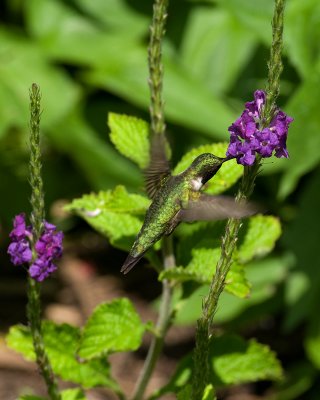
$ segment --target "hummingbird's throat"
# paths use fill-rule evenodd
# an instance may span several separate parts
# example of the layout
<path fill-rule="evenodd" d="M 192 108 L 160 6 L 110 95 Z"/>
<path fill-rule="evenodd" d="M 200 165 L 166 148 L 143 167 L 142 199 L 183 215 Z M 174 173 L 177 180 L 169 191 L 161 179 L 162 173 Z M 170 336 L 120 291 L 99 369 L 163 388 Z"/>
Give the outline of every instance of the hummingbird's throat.
<path fill-rule="evenodd" d="M 193 190 L 198 191 L 202 188 L 203 184 L 202 179 L 202 177 L 198 177 L 196 178 L 191 180 L 191 185 Z"/>

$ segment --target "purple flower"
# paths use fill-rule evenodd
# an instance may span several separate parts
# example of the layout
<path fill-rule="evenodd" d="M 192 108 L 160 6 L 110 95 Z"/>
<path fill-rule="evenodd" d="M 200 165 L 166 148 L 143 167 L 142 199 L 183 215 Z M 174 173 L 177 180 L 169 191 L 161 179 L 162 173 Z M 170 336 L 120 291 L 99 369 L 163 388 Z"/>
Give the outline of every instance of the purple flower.
<path fill-rule="evenodd" d="M 20 265 L 27 262 L 30 262 L 32 258 L 32 253 L 29 242 L 26 238 L 31 236 L 31 231 L 30 227 L 26 227 L 25 218 L 25 214 L 22 213 L 14 217 L 14 223 L 13 221 L 14 228 L 10 234 L 10 238 L 12 241 L 8 248 L 8 253 L 11 257 L 11 262 L 15 265 Z"/>
<path fill-rule="evenodd" d="M 30 240 L 32 239 L 32 227 L 26 227 L 25 214 L 18 214 L 14 220 L 14 228 L 10 235 L 12 242 L 8 248 L 8 252 L 11 256 L 11 260 L 14 265 L 20 265 L 24 263 L 31 263 L 29 270 L 30 276 L 40 282 L 46 278 L 58 268 L 54 265 L 53 260 L 61 257 L 62 253 L 62 248 L 63 232 L 57 232 L 55 226 L 45 221 L 43 231 L 41 235 L 34 246 L 35 258 L 33 256 L 30 244 Z"/>
<path fill-rule="evenodd" d="M 22 239 L 18 241 L 14 241 L 9 245 L 8 250 L 8 254 L 10 254 L 11 258 L 11 262 L 15 265 L 20 265 L 31 261 L 32 257 L 32 251 L 31 251 L 29 242 L 25 239 Z"/>
<path fill-rule="evenodd" d="M 254 100 L 245 104 L 245 109 L 242 114 L 228 129 L 231 135 L 229 144 L 226 155 L 230 158 L 236 158 L 238 163 L 244 165 L 253 165 L 257 153 L 264 158 L 271 157 L 274 151 L 276 157 L 289 157 L 286 147 L 287 134 L 289 126 L 293 119 L 285 114 L 284 112 L 278 109 L 275 116 L 268 127 L 261 128 L 262 122 L 262 112 L 265 105 L 266 97 L 265 91 L 257 90 L 254 94 Z"/>
<path fill-rule="evenodd" d="M 52 263 L 53 262 L 49 259 L 45 259 L 39 258 L 35 260 L 35 262 L 30 266 L 29 271 L 29 273 L 31 277 L 39 282 L 43 281 L 45 279 L 52 273 L 57 269 L 56 265 Z"/>
<path fill-rule="evenodd" d="M 54 225 L 44 222 L 44 231 L 35 245 L 35 249 L 39 257 L 45 259 L 49 259 L 60 258 L 62 254 L 62 248 L 63 232 L 54 232 L 56 228 Z"/>

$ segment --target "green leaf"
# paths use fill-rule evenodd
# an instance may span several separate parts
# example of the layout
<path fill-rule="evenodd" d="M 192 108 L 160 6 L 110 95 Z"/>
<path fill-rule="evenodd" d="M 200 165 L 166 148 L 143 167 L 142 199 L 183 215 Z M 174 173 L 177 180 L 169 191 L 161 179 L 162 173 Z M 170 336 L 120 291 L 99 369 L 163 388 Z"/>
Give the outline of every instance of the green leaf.
<path fill-rule="evenodd" d="M 110 139 L 120 153 L 136 163 L 142 169 L 146 168 L 149 162 L 149 124 L 143 120 L 135 117 L 121 114 L 109 113 L 108 118 L 108 124 L 111 131 L 110 134 Z"/>
<path fill-rule="evenodd" d="M 274 247 L 275 243 L 281 234 L 281 227 L 279 219 L 273 216 L 268 216 L 259 215 L 249 218 L 249 225 L 243 242 L 239 248 L 237 255 L 237 260 L 241 263 L 245 263 L 251 260 L 255 257 L 261 257 L 271 252 Z"/>
<path fill-rule="evenodd" d="M 204 6 L 195 7 L 188 17 L 181 47 L 181 57 L 184 64 L 190 71 L 207 85 L 211 89 L 213 93 L 224 93 L 229 90 L 251 57 L 257 41 L 257 36 L 252 30 L 245 27 L 229 11 L 207 4 Z"/>
<path fill-rule="evenodd" d="M 48 129 L 47 133 L 51 141 L 61 152 L 66 153 L 71 157 L 81 170 L 79 173 L 83 173 L 95 190 L 105 190 L 121 183 L 132 189 L 142 186 L 143 182 L 139 169 L 128 160 L 121 156 L 111 143 L 108 143 L 106 139 L 102 139 L 98 136 L 96 131 L 92 128 L 81 114 L 83 110 L 77 110 L 66 117 L 64 120 Z M 87 155 L 84 158 L 83 154 Z"/>
<path fill-rule="evenodd" d="M 132 7 L 124 0 L 108 0 L 107 2 L 104 0 L 97 0 L 89 2 L 85 0 L 77 0 L 77 6 L 84 10 L 95 19 L 104 23 L 107 29 L 114 31 L 116 31 L 117 35 L 122 35 L 128 37 L 136 36 L 139 37 L 143 37 L 148 34 L 149 20 L 147 16 L 142 13 L 137 12 L 134 7 Z"/>
<path fill-rule="evenodd" d="M 148 110 L 149 106 L 149 90 L 146 78 L 148 74 L 147 57 L 147 45 L 135 36 L 123 35 L 118 35 L 110 29 L 102 29 L 101 25 L 92 23 L 92 19 L 85 18 L 60 2 L 49 2 L 49 6 L 47 0 L 29 0 L 34 3 L 30 10 L 28 17 L 29 28 L 40 40 L 44 53 L 56 61 L 88 67 L 82 75 L 83 79 L 90 84 L 98 88 L 103 89 Z M 165 40 L 163 51 L 164 68 L 166 72 L 166 77 L 164 85 L 164 97 L 166 101 L 166 114 L 169 121 L 180 124 L 189 128 L 193 128 L 212 137 L 227 138 L 226 126 L 236 118 L 236 114 L 223 100 L 214 95 L 207 85 L 198 79 L 180 62 L 169 41 Z"/>
<path fill-rule="evenodd" d="M 0 99 L 2 106 L 0 110 L 0 136 L 10 127 L 20 127 L 25 128 L 29 119 L 28 98 L 28 89 L 34 81 L 40 85 L 42 95 L 41 107 L 44 111 L 45 118 L 42 119 L 42 127 L 47 128 L 64 117 L 75 105 L 78 101 L 80 93 L 79 88 L 68 76 L 61 68 L 53 67 L 43 54 L 37 45 L 27 40 L 25 36 L 19 35 L 15 32 L 10 32 L 10 29 L 0 29 L 0 40 L 3 48 L 6 52 L 6 57 L 3 58 L 0 67 Z"/>
<path fill-rule="evenodd" d="M 215 338 L 211 341 L 210 348 L 210 358 L 214 373 L 223 384 L 236 384 L 248 382 L 254 382 L 260 380 L 277 380 L 282 378 L 283 371 L 281 365 L 276 356 L 267 345 L 261 344 L 252 339 L 247 343 L 239 337 L 233 336 L 224 336 L 219 338 Z"/>
<path fill-rule="evenodd" d="M 317 89 L 320 85 L 320 60 L 303 83 L 299 87 L 291 98 L 286 108 L 286 112 L 295 118 L 289 129 L 287 145 L 290 157 L 289 159 L 278 159 L 282 163 L 285 171 L 279 186 L 279 197 L 284 198 L 294 190 L 301 176 L 312 170 L 319 162 L 320 158 L 320 153 L 318 150 L 320 147 L 320 138 L 319 131 L 320 119 L 318 95 Z M 303 131 L 303 140 L 301 133 Z"/>
<path fill-rule="evenodd" d="M 117 385 L 110 377 L 110 370 L 108 362 L 104 359 L 97 359 L 86 362 L 79 361 L 76 356 L 80 337 L 80 330 L 67 324 L 57 325 L 46 320 L 43 324 L 43 334 L 45 347 L 54 372 L 65 380 L 80 384 L 86 388 L 95 387 L 100 385 L 116 389 Z M 20 325 L 18 325 L 11 328 L 7 337 L 8 346 L 24 355 L 27 360 L 35 360 L 30 329 Z"/>
<path fill-rule="evenodd" d="M 146 197 L 135 194 L 129 194 L 123 186 L 118 186 L 113 190 L 85 195 L 78 199 L 73 200 L 72 203 L 66 206 L 66 210 L 75 213 L 83 218 L 95 229 L 108 238 L 111 242 L 121 248 L 127 249 L 132 241 L 139 231 L 142 225 L 142 217 L 151 203 Z M 124 241 L 119 242 L 120 239 Z"/>
<path fill-rule="evenodd" d="M 271 27 L 270 22 L 272 18 L 273 7 L 273 3 L 268 0 L 259 0 L 258 2 L 254 2 L 251 0 L 217 0 L 217 3 L 222 7 L 229 11 L 241 24 L 241 25 L 246 27 L 250 30 L 268 46 L 271 41 Z"/>
<path fill-rule="evenodd" d="M 140 345 L 145 328 L 140 319 L 131 302 L 125 298 L 117 299 L 109 303 L 102 304 L 97 307 L 85 325 L 79 350 L 80 357 L 89 358 L 99 356 L 106 353 L 115 352 L 136 350 Z"/>
<path fill-rule="evenodd" d="M 232 186 L 241 176 L 243 172 L 243 167 L 237 164 L 235 159 L 225 162 L 217 173 L 206 185 L 206 192 L 212 194 L 219 194 L 223 192 Z M 215 143 L 201 146 L 193 149 L 184 155 L 180 162 L 179 162 L 172 173 L 177 174 L 185 170 L 193 161 L 200 154 L 208 152 L 220 157 L 225 157 L 228 145 L 227 143 Z"/>
<path fill-rule="evenodd" d="M 211 249 L 205 248 L 196 248 L 192 250 L 192 258 L 189 264 L 185 268 L 181 267 L 172 268 L 161 272 L 159 276 L 160 280 L 166 279 L 175 280 L 181 282 L 192 280 L 202 284 L 205 283 L 210 283 L 215 272 L 216 266 L 221 254 L 220 248 Z M 238 265 L 233 263 L 226 279 L 226 290 L 238 297 L 243 298 L 248 296 L 250 292 L 250 283 L 246 280 L 243 266 Z"/>
<path fill-rule="evenodd" d="M 31 339 L 30 329 L 28 327 L 21 325 L 16 325 L 11 327 L 8 334 L 6 338 L 6 342 L 9 347 L 23 354 L 24 358 L 30 361 L 35 361 L 35 357 L 32 340 Z"/>
<path fill-rule="evenodd" d="M 285 38 L 291 63 L 295 66 L 302 78 L 308 78 L 309 74 L 311 74 L 315 63 L 319 60 L 319 55 L 320 27 L 320 5 L 318 0 L 307 0 L 302 2 L 299 0 L 291 0 L 288 4 L 285 15 L 285 23 L 286 29 Z M 304 45 L 308 42 L 308 46 Z"/>
<path fill-rule="evenodd" d="M 203 399 L 210 399 L 214 398 L 214 392 L 213 388 L 223 387 L 232 384 L 252 382 L 260 380 L 280 380 L 283 375 L 282 367 L 275 354 L 267 345 L 260 344 L 254 340 L 246 341 L 240 337 L 235 335 L 224 335 L 220 337 L 214 337 L 210 342 L 209 355 L 210 375 L 210 383 L 205 390 Z M 190 399 L 193 362 L 192 354 L 189 354 L 180 361 L 174 374 L 167 385 L 154 393 L 151 397 L 152 400 L 157 399 L 166 393 L 173 392 L 178 393 L 178 399 Z"/>
<path fill-rule="evenodd" d="M 32 395 L 24 395 L 20 397 L 19 396 L 18 400 L 47 400 L 46 398 Z"/>
<path fill-rule="evenodd" d="M 216 323 L 225 323 L 239 317 L 244 311 L 273 298 L 277 289 L 277 285 L 282 282 L 285 282 L 288 277 L 288 271 L 294 264 L 294 259 L 290 256 L 274 258 L 269 258 L 261 260 L 256 260 L 245 266 L 246 273 L 246 277 L 252 285 L 250 296 L 242 301 L 226 292 L 223 292 L 219 300 L 219 306 L 215 318 Z M 202 307 L 202 299 L 208 294 L 209 286 L 203 285 L 192 293 L 187 299 L 182 300 L 176 300 L 178 311 L 176 317 L 176 323 L 180 325 L 188 325 L 193 324 L 199 317 Z"/>

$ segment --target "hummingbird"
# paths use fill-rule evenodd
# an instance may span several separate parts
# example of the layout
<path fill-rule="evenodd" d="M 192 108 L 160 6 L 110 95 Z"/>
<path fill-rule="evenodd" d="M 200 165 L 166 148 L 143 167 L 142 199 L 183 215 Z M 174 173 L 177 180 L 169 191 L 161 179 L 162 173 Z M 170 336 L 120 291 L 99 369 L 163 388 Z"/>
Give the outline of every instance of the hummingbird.
<path fill-rule="evenodd" d="M 172 175 L 167 154 L 167 140 L 163 134 L 155 134 L 151 142 L 150 151 L 150 162 L 145 172 L 145 185 L 147 193 L 152 202 L 145 216 L 144 222 L 120 271 L 127 274 L 137 263 L 149 248 L 164 235 L 170 235 L 180 222 L 188 222 L 206 220 L 206 221 L 223 219 L 231 217 L 238 218 L 254 214 L 256 210 L 252 205 L 236 203 L 232 197 L 209 195 L 201 192 L 201 188 L 218 172 L 224 162 L 229 161 L 229 157 L 222 158 L 209 153 L 204 153 L 195 158 L 189 167 L 178 175 Z"/>

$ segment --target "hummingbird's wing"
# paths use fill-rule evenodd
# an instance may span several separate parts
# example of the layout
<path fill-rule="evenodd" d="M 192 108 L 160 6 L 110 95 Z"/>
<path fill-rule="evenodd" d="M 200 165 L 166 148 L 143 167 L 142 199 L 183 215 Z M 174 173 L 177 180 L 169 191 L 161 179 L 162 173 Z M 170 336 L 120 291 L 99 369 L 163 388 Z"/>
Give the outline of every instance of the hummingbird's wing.
<path fill-rule="evenodd" d="M 224 196 L 213 196 L 202 193 L 197 201 L 189 201 L 186 208 L 181 209 L 179 213 L 179 217 L 181 221 L 199 221 L 204 220 L 208 221 L 225 219 L 230 218 L 237 218 L 237 219 L 253 215 L 260 211 L 261 211 L 257 205 L 250 203 L 237 203 L 232 197 Z"/>
<path fill-rule="evenodd" d="M 148 196 L 153 199 L 156 193 L 166 178 L 171 175 L 169 160 L 167 156 L 167 140 L 164 134 L 155 134 L 151 140 L 150 151 L 150 162 L 144 173 L 145 177 L 145 185 Z"/>

